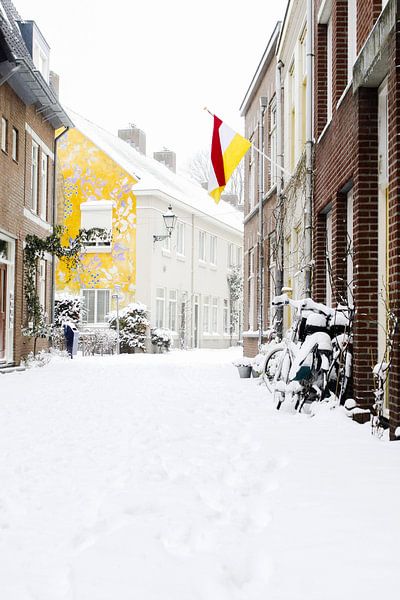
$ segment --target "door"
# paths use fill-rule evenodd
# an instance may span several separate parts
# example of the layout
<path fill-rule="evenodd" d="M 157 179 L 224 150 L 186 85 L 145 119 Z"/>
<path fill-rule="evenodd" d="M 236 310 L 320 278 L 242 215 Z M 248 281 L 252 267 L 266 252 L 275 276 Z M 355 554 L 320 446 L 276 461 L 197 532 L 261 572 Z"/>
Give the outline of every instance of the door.
<path fill-rule="evenodd" d="M 198 348 L 199 336 L 199 300 L 198 296 L 195 296 L 194 311 L 194 338 L 193 342 L 194 344 L 194 348 Z"/>
<path fill-rule="evenodd" d="M 5 359 L 6 343 L 6 317 L 7 295 L 7 266 L 0 263 L 0 361 Z"/>

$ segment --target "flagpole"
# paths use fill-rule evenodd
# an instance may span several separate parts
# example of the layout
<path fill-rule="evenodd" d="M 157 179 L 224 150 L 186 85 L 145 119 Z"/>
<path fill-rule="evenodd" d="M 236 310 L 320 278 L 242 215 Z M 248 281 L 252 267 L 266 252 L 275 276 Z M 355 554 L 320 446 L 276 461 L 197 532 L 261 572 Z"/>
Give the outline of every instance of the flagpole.
<path fill-rule="evenodd" d="M 273 160 L 271 158 L 258 148 L 252 143 L 251 143 L 254 150 L 264 157 L 265 158 L 274 166 L 282 172 L 290 177 L 292 176 L 292 174 L 281 166 L 280 164 Z M 206 107 L 202 108 L 207 112 L 213 117 L 216 115 Z"/>

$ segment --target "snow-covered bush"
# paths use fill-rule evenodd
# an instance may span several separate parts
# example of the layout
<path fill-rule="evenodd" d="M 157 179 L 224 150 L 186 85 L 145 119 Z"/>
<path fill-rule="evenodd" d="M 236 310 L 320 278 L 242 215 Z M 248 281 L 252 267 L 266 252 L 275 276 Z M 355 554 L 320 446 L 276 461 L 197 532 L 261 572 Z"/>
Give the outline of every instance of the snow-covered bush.
<path fill-rule="evenodd" d="M 133 352 L 137 349 L 145 351 L 145 343 L 147 331 L 150 325 L 147 316 L 147 308 L 144 304 L 138 303 L 132 303 L 119 311 L 120 348 L 120 351 L 128 353 Z M 111 328 L 116 330 L 116 320 L 117 322 L 116 311 L 109 313 L 107 318 Z"/>
<path fill-rule="evenodd" d="M 54 327 L 62 327 L 63 321 L 71 321 L 77 326 L 81 320 L 81 317 L 83 313 L 83 307 L 84 305 L 83 298 L 84 297 L 64 294 L 56 295 L 54 306 Z"/>
<path fill-rule="evenodd" d="M 164 349 L 167 351 L 169 351 L 173 341 L 172 333 L 169 329 L 161 328 L 155 328 L 151 330 L 151 340 L 152 344 L 156 346 L 160 349 Z"/>
<path fill-rule="evenodd" d="M 82 351 L 83 355 L 107 354 L 111 354 L 115 352 L 117 343 L 117 334 L 114 329 L 104 328 L 88 328 L 80 331 L 79 346 Z"/>
<path fill-rule="evenodd" d="M 26 368 L 31 368 L 42 367 L 46 365 L 55 358 L 64 359 L 68 359 L 70 358 L 69 354 L 65 351 L 61 351 L 54 349 L 48 350 L 50 351 L 44 350 L 39 351 L 35 356 L 33 352 L 30 352 L 27 356 L 21 363 Z"/>

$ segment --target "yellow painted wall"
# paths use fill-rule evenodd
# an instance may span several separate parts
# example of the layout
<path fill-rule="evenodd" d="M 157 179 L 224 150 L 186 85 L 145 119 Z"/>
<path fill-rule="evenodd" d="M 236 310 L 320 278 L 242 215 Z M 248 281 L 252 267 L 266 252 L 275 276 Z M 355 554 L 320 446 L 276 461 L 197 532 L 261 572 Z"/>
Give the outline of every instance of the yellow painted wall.
<path fill-rule="evenodd" d="M 106 289 L 113 289 L 116 283 L 121 286 L 122 300 L 121 307 L 135 300 L 136 284 L 136 199 L 131 189 L 137 181 L 128 174 L 113 160 L 76 129 L 71 129 L 59 140 L 57 152 L 58 178 L 58 189 L 57 210 L 58 222 L 67 228 L 63 243 L 68 244 L 68 237 L 73 237 L 79 232 L 81 215 L 80 204 L 85 201 L 110 200 L 114 201 L 112 224 L 113 237 L 110 252 L 105 253 L 87 252 L 82 257 L 81 266 L 77 271 L 71 272 L 62 261 L 58 261 L 56 271 L 56 292 L 79 294 L 81 289 L 89 288 Z"/>

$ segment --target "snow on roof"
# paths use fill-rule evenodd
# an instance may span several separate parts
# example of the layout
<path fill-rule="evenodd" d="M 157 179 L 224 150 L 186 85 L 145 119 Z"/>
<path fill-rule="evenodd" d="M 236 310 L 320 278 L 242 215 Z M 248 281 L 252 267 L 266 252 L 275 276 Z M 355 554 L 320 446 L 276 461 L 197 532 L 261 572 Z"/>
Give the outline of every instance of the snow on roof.
<path fill-rule="evenodd" d="M 174 173 L 167 167 L 153 158 L 143 155 L 126 142 L 71 110 L 67 109 L 69 115 L 78 130 L 138 181 L 135 187 L 136 192 L 145 192 L 164 193 L 188 207 L 240 232 L 243 232 L 243 214 L 228 203 L 222 200 L 217 205 L 204 189 L 196 182 Z"/>

